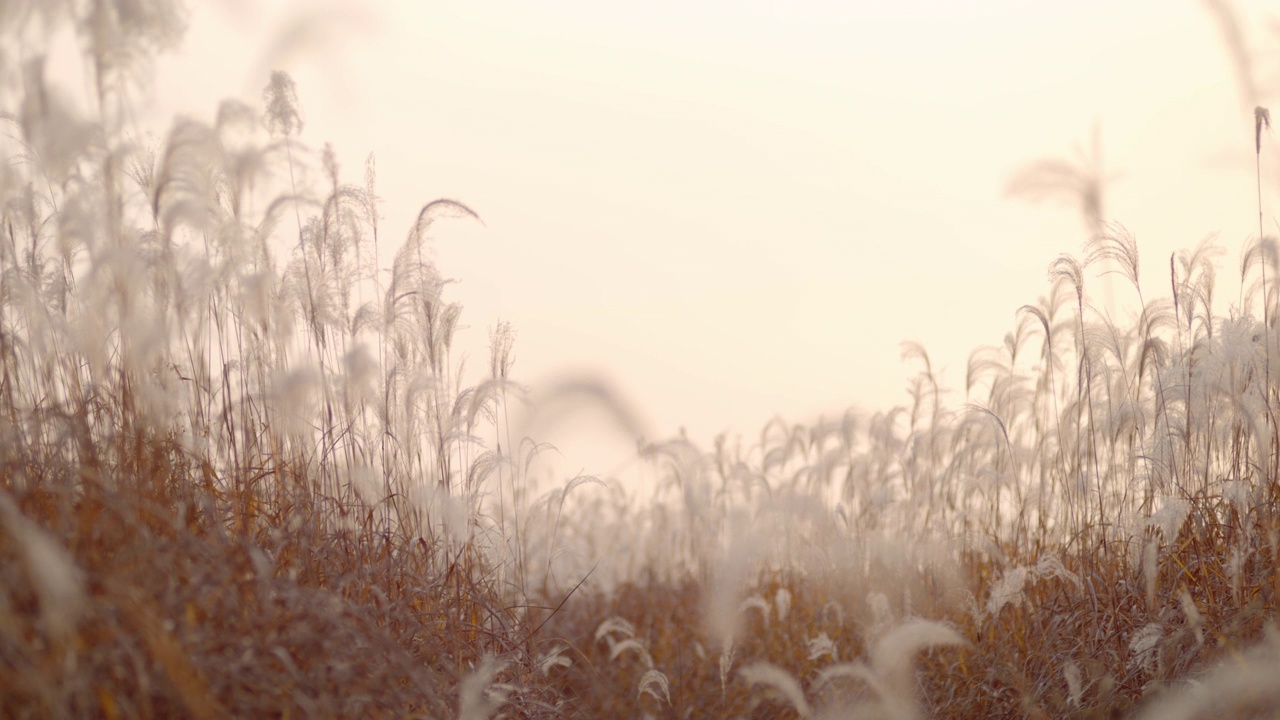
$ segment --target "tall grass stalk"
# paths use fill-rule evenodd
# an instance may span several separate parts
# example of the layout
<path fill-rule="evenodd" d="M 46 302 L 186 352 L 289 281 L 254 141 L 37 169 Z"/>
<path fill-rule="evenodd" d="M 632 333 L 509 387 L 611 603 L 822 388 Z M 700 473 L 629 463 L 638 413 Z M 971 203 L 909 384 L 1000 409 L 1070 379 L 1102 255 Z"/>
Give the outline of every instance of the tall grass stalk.
<path fill-rule="evenodd" d="M 21 2 L 1 11 L 0 118 L 0 382 L 0 692 L 7 710 L 38 717 L 404 716 L 449 714 L 443 704 L 482 656 L 502 656 L 491 677 L 508 689 L 504 706 L 553 715 L 554 689 L 526 681 L 544 642 L 532 630 L 521 556 L 489 505 L 494 466 L 479 437 L 496 417 L 501 381 L 470 386 L 450 352 L 461 311 L 426 251 L 440 219 L 477 217 L 460 201 L 426 203 L 383 284 L 377 265 L 380 235 L 372 156 L 363 187 L 344 183 L 333 150 L 312 151 L 302 142 L 296 87 L 282 72 L 271 76 L 264 114 L 235 101 L 221 103 L 212 122 L 177 119 L 155 148 L 139 145 L 126 90 L 157 49 L 180 34 L 180 5 L 105 2 L 59 9 Z M 84 43 L 94 112 L 85 113 L 45 71 L 39 34 L 61 23 Z M 513 462 L 498 485 L 515 497 L 522 469 Z M 293 241 L 277 232 L 292 213 Z"/>
<path fill-rule="evenodd" d="M 1273 244 L 1268 242 L 1264 233 L 1263 222 L 1263 208 L 1261 186 L 1261 140 L 1264 127 L 1269 131 L 1271 127 L 1269 110 L 1261 106 L 1254 108 L 1255 130 L 1255 175 L 1259 229 L 1258 242 L 1262 257 L 1261 271 L 1262 275 L 1264 359 L 1264 391 L 1269 401 L 1271 397 L 1273 384 L 1270 369 L 1270 360 L 1272 352 L 1271 329 L 1271 300 L 1267 285 L 1266 266 L 1275 251 Z M 1267 442 L 1272 446 L 1272 458 L 1280 458 L 1280 427 L 1274 414 L 1269 411 L 1266 417 L 1268 435 Z M 1273 462 L 1267 466 L 1268 473 L 1274 476 L 1280 467 Z M 1269 410 L 1272 403 L 1268 402 Z"/>

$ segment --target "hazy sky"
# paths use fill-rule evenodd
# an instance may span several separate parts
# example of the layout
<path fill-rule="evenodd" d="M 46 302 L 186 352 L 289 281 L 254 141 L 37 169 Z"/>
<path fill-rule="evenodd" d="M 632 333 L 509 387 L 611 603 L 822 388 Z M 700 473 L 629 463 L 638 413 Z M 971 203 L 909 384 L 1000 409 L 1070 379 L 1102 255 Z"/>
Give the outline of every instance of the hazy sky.
<path fill-rule="evenodd" d="M 1237 252 L 1255 225 L 1252 116 L 1241 98 L 1219 27 L 1201 2 L 773 2 L 719 1 L 423 3 L 238 3 L 196 7 L 183 51 L 162 62 L 155 109 L 209 118 L 224 95 L 256 100 L 271 68 L 293 73 L 306 114 L 305 141 L 335 144 L 352 180 L 360 180 L 365 153 L 376 153 L 386 239 L 400 241 L 421 204 L 441 196 L 460 200 L 479 212 L 484 225 L 451 222 L 437 233 L 438 258 L 471 329 L 461 340 L 485 368 L 488 326 L 502 318 L 518 330 L 516 375 L 533 385 L 564 372 L 588 370 L 606 375 L 640 408 L 658 436 L 684 426 L 700 440 L 727 428 L 753 435 L 774 412 L 797 421 L 857 404 L 872 411 L 905 401 L 908 375 L 898 356 L 903 339 L 922 342 L 953 388 L 962 389 L 967 353 L 1013 329 L 1016 309 L 1048 291 L 1047 267 L 1062 252 L 1080 252 L 1085 230 L 1073 207 L 1031 204 L 1004 196 L 1016 169 L 1043 156 L 1072 157 L 1098 126 L 1105 165 L 1118 176 L 1109 189 L 1107 215 L 1137 233 L 1150 294 L 1168 294 L 1168 254 L 1216 231 L 1225 247 L 1221 292 L 1235 296 Z M 1280 43 L 1256 20 L 1245 31 L 1261 52 Z"/>

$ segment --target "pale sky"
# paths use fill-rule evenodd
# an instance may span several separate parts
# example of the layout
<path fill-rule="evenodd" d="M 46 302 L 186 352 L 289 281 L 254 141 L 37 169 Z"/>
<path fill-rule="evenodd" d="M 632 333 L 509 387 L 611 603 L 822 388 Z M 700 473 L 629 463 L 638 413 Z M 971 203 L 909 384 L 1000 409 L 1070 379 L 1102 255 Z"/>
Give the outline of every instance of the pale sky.
<path fill-rule="evenodd" d="M 985 1 L 813 2 L 679 1 L 250 3 L 196 7 L 183 50 L 162 62 L 154 112 L 211 118 L 221 97 L 256 100 L 272 68 L 292 73 L 306 114 L 305 142 L 334 144 L 352 181 L 361 180 L 364 155 L 375 152 L 384 207 L 383 238 L 399 243 L 421 204 L 442 196 L 462 201 L 479 213 L 484 225 L 450 221 L 437 232 L 438 259 L 470 328 L 460 339 L 478 369 L 487 367 L 488 328 L 500 318 L 515 325 L 517 378 L 534 386 L 572 371 L 604 375 L 634 403 L 659 438 L 684 427 L 698 440 L 728 429 L 752 437 L 772 414 L 803 422 L 855 404 L 870 411 L 905 402 L 910 369 L 899 360 L 902 340 L 922 342 L 961 401 L 968 352 L 1003 340 L 1019 307 L 1048 292 L 1047 267 L 1062 252 L 1080 253 L 1085 230 L 1073 208 L 1006 198 L 1006 184 L 1020 166 L 1046 156 L 1070 157 L 1099 127 L 1105 165 L 1118 176 L 1108 192 L 1108 215 L 1137 234 L 1149 295 L 1168 294 L 1168 254 L 1216 232 L 1228 251 L 1221 268 L 1221 295 L 1235 297 L 1239 250 L 1255 225 L 1252 113 L 1242 99 L 1217 25 L 1202 2 Z M 1280 44 L 1256 18 L 1245 29 L 1260 52 Z"/>

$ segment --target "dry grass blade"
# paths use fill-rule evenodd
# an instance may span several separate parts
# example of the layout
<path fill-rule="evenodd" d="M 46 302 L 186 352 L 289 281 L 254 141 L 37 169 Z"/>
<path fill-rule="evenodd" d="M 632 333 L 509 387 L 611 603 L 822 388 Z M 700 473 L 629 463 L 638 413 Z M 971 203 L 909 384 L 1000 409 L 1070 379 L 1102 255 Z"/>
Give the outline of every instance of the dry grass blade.
<path fill-rule="evenodd" d="M 502 705 L 506 694 L 502 689 L 493 687 L 496 678 L 505 667 L 506 663 L 493 657 L 485 657 L 475 669 L 462 679 L 459 688 L 459 720 L 489 720 Z"/>
<path fill-rule="evenodd" d="M 647 694 L 658 700 L 670 705 L 671 700 L 669 680 L 665 674 L 655 668 L 649 668 L 639 680 L 637 697 Z"/>
<path fill-rule="evenodd" d="M 1246 718 L 1275 717 L 1276 708 L 1280 706 L 1280 684 L 1275 683 L 1280 670 L 1280 640 L 1273 630 L 1263 642 L 1252 648 L 1236 661 L 1227 661 L 1184 686 L 1172 688 L 1164 692 L 1137 715 L 1138 720 L 1190 720 L 1213 718 Z"/>
<path fill-rule="evenodd" d="M 763 685 L 777 692 L 795 711 L 802 718 L 813 717 L 813 711 L 796 679 L 790 673 L 775 665 L 763 662 L 750 664 L 739 669 L 738 674 L 748 685 Z"/>
<path fill-rule="evenodd" d="M 88 603 L 83 572 L 59 541 L 26 517 L 17 507 L 10 496 L 0 486 L 0 519 L 9 542 L 18 548 L 24 571 L 35 589 L 39 611 L 45 630 L 52 641 L 60 644 L 72 638 Z"/>
<path fill-rule="evenodd" d="M 914 684 L 911 680 L 915 655 L 925 649 L 942 646 L 963 646 L 969 642 L 953 628 L 940 622 L 914 618 L 893 629 L 876 641 L 870 653 L 871 669 L 885 680 L 889 688 L 895 692 L 909 693 Z"/>

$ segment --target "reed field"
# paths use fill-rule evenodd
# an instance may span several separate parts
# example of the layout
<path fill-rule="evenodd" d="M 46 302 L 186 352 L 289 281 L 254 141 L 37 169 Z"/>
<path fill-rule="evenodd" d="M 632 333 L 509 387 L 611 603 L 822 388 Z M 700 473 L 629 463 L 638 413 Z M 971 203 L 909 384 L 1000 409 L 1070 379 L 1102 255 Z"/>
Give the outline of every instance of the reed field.
<path fill-rule="evenodd" d="M 0 600 L 0 717 L 11 718 L 1096 718 L 1280 717 L 1280 252 L 1273 232 L 1280 161 L 1266 108 L 1257 108 L 1246 145 L 1256 160 L 1259 227 L 1235 267 L 1209 242 L 1166 258 L 1141 258 L 1138 239 L 1101 214 L 1102 180 L 1083 165 L 1033 164 L 1014 179 L 1022 193 L 1068 193 L 1080 201 L 1093 234 L 1081 252 L 1049 259 L 1044 295 L 1017 309 L 1003 343 L 973 351 L 961 388 L 944 386 L 924 346 L 903 344 L 911 390 L 903 406 L 800 425 L 777 420 L 755 433 L 701 448 L 681 435 L 638 448 L 652 492 L 635 493 L 605 474 L 539 479 L 537 427 L 515 421 L 534 394 L 515 377 L 515 328 L 494 325 L 489 358 L 464 358 L 453 346 L 463 314 L 431 249 L 439 228 L 484 216 L 462 199 L 426 199 L 410 228 L 380 225 L 377 162 L 340 168 L 334 149 L 301 143 L 304 99 L 287 73 L 274 73 L 256 105 L 211 99 L 211 123 L 178 118 L 157 138 L 138 137 L 133 103 L 157 56 L 181 42 L 186 14 L 172 1 L 28 2 L 0 2 Z M 42 55 L 58 32 L 79 42 L 89 109 L 51 79 Z M 1134 310 L 1109 314 L 1095 304 L 1100 272 Z M 1169 268 L 1160 287 L 1141 284 L 1140 260 Z M 1239 276 L 1239 298 L 1215 295 L 1219 274 Z"/>

